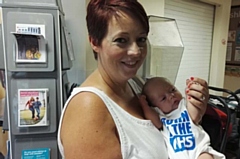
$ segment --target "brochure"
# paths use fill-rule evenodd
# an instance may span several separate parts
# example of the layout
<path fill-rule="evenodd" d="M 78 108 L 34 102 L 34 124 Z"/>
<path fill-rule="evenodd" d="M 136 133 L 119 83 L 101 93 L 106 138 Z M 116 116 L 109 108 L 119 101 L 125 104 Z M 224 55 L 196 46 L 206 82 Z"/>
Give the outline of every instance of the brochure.
<path fill-rule="evenodd" d="M 22 150 L 22 155 L 21 159 L 50 159 L 50 148 L 40 148 L 36 149 L 32 149 L 26 150 Z"/>
<path fill-rule="evenodd" d="M 18 126 L 21 127 L 43 126 L 47 126 L 48 125 L 47 112 L 48 104 L 47 97 L 48 89 L 46 88 L 42 89 L 19 89 L 18 92 Z"/>
<path fill-rule="evenodd" d="M 11 33 L 14 35 L 17 42 L 16 49 L 16 62 L 19 63 L 46 63 L 47 58 L 46 53 L 46 46 L 44 37 L 41 35 L 28 34 L 16 33 Z"/>
<path fill-rule="evenodd" d="M 12 32 L 16 40 L 16 44 L 15 48 L 16 52 L 16 63 L 46 63 L 47 61 L 46 49 L 45 30 L 45 25 L 25 24 L 16 24 L 16 32 Z"/>

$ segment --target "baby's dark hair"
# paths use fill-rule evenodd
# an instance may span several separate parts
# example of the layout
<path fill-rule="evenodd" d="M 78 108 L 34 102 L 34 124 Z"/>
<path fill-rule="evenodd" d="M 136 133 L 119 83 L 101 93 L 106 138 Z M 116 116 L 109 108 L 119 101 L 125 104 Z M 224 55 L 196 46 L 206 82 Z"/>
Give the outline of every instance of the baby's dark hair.
<path fill-rule="evenodd" d="M 167 78 L 163 77 L 154 77 L 147 79 L 147 80 L 142 89 L 142 90 L 141 94 L 146 96 L 146 100 L 148 103 L 148 105 L 154 107 L 154 105 L 151 101 L 149 95 L 150 91 L 151 91 L 149 87 L 155 82 L 158 81 L 166 81 L 170 83 L 171 83 Z"/>

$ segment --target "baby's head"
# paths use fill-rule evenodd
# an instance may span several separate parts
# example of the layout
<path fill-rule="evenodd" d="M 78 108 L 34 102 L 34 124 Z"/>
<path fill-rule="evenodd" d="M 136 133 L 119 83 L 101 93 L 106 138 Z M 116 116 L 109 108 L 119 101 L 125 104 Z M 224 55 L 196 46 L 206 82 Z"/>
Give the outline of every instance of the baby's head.
<path fill-rule="evenodd" d="M 174 110 L 178 108 L 178 105 L 182 98 L 182 96 L 180 92 L 175 88 L 167 78 L 161 77 L 155 77 L 148 79 L 143 88 L 142 93 L 144 95 L 146 95 L 147 100 L 150 106 L 157 107 L 164 113 L 167 114 Z"/>

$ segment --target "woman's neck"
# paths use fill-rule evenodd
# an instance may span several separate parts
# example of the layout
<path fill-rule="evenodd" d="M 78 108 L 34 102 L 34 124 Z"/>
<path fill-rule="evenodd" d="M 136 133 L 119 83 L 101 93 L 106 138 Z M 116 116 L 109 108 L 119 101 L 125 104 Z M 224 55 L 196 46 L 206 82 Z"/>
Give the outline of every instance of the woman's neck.
<path fill-rule="evenodd" d="M 139 104 L 138 99 L 136 96 L 136 95 L 129 84 L 128 81 L 123 82 L 120 84 L 116 82 L 114 82 L 108 78 L 102 76 L 98 70 L 95 70 L 81 86 L 89 86 L 98 88 L 98 89 L 103 91 L 114 101 L 125 110 L 134 116 L 142 119 L 143 117 L 143 113 L 140 105 Z"/>
<path fill-rule="evenodd" d="M 119 79 L 114 79 L 110 77 L 106 74 L 102 72 L 97 69 L 87 78 L 87 80 L 81 85 L 84 86 L 93 86 L 101 90 L 110 95 L 112 94 L 112 95 L 114 94 L 120 97 L 128 96 L 132 96 L 133 94 L 131 88 L 128 83 L 128 80 L 122 80 L 122 81 Z"/>

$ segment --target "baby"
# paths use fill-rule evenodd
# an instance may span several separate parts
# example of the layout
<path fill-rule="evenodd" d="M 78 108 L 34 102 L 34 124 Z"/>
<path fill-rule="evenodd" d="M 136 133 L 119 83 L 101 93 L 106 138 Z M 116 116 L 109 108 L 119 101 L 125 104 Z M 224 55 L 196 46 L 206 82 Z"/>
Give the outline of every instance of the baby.
<path fill-rule="evenodd" d="M 162 133 L 169 152 L 169 158 L 172 159 L 208 159 L 225 159 L 224 155 L 214 150 L 210 145 L 210 139 L 207 133 L 203 130 L 201 126 L 194 124 L 189 115 L 187 107 L 188 106 L 187 101 L 183 98 L 181 94 L 171 83 L 168 79 L 161 77 L 155 77 L 148 80 L 145 84 L 143 88 L 142 94 L 145 95 L 149 105 L 155 107 L 155 109 L 159 114 L 163 127 Z"/>

